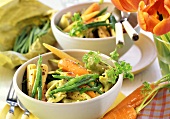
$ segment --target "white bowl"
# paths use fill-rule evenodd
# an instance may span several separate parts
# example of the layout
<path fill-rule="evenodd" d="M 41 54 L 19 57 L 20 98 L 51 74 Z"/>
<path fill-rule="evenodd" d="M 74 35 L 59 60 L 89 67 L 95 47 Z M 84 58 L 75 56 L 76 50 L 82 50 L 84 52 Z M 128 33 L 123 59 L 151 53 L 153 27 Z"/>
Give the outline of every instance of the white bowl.
<path fill-rule="evenodd" d="M 23 104 L 29 111 L 40 119 L 96 119 L 101 117 L 108 109 L 113 103 L 115 100 L 121 88 L 123 79 L 123 74 L 120 75 L 118 80 L 117 82 L 110 90 L 103 94 L 99 96 L 89 100 L 73 103 L 50 103 L 37 100 L 28 96 L 24 93 L 22 91 L 22 86 L 23 76 L 26 68 L 28 64 L 32 63 L 36 63 L 39 57 L 36 57 L 26 62 L 18 68 L 15 74 L 14 75 L 13 82 L 14 88 L 19 99 Z M 78 59 L 81 60 L 82 56 L 89 51 L 85 50 L 76 50 L 72 49 L 74 50 L 65 50 L 65 52 Z M 56 57 L 51 53 L 47 53 L 43 55 L 42 54 L 43 59 L 43 63 L 45 63 L 50 66 L 51 66 L 49 62 L 48 63 L 48 59 Z M 101 54 L 103 55 L 101 55 L 103 59 L 108 60 L 108 56 Z M 53 68 L 52 66 L 50 70 Z"/>
<path fill-rule="evenodd" d="M 84 49 L 89 50 L 98 51 L 107 55 L 108 55 L 115 49 L 116 45 L 116 41 L 115 37 L 99 38 L 82 38 L 72 37 L 62 32 L 58 29 L 57 30 L 56 26 L 59 22 L 62 15 L 68 12 L 72 12 L 72 13 L 83 10 L 93 3 L 94 2 L 84 2 L 86 3 L 82 3 L 71 6 L 63 9 L 54 14 L 51 21 L 51 25 L 52 31 L 59 45 L 62 49 Z M 129 50 L 133 44 L 133 42 L 127 34 L 128 33 L 124 33 L 125 44 L 126 45 L 119 49 L 118 48 L 118 52 L 120 56 L 121 56 Z M 129 18 L 131 20 L 129 21 L 132 25 L 133 24 L 135 30 L 139 33 L 140 29 L 139 25 L 137 24 L 137 20 L 136 13 L 132 13 Z M 111 2 L 104 2 L 104 3 L 100 5 L 102 9 L 106 7 L 108 7 L 107 11 L 110 12 L 112 12 L 115 7 L 114 6 Z"/>

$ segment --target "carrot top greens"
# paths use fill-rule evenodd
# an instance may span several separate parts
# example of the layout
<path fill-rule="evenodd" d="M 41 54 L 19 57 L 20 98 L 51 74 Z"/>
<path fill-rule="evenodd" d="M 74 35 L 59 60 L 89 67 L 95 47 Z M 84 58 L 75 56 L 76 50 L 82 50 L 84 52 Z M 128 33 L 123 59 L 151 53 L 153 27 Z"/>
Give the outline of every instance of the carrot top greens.
<path fill-rule="evenodd" d="M 155 96 L 161 89 L 166 88 L 170 89 L 170 74 L 168 74 L 162 77 L 162 78 L 155 82 L 150 84 L 148 82 L 144 82 L 143 84 L 144 86 L 141 90 L 141 92 L 145 95 L 146 95 L 141 104 L 136 109 L 137 113 L 138 113 L 146 106 L 150 103 Z M 155 86 L 156 87 L 152 89 L 151 86 L 151 84 Z"/>

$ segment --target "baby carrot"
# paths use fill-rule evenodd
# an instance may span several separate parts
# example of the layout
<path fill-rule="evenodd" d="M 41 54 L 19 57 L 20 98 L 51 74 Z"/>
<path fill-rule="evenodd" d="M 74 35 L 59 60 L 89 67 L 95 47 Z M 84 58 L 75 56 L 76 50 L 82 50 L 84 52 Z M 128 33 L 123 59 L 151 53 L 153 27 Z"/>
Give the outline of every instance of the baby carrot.
<path fill-rule="evenodd" d="M 89 74 L 89 71 L 88 73 L 87 69 L 80 65 L 76 62 L 72 60 L 66 58 L 62 58 L 64 59 L 59 60 L 58 65 L 58 67 L 65 71 L 70 72 L 72 72 L 77 75 Z"/>
<path fill-rule="evenodd" d="M 90 73 L 86 70 L 88 69 L 86 69 L 82 66 L 78 64 L 74 61 L 69 59 L 64 58 L 60 60 L 59 59 L 58 66 L 58 67 L 63 68 L 61 69 L 69 72 L 72 72 L 77 75 L 89 74 Z M 85 92 L 87 94 L 92 98 L 96 97 L 96 93 L 95 95 L 94 91 L 89 91 Z"/>
<path fill-rule="evenodd" d="M 93 91 L 86 91 L 85 93 L 91 97 L 92 98 L 96 97 L 96 93 Z M 80 86 L 83 87 L 90 87 L 87 85 L 83 85 L 85 86 Z"/>
<path fill-rule="evenodd" d="M 136 119 L 137 115 L 136 110 L 135 111 L 134 107 L 130 106 L 126 106 L 122 107 L 118 109 L 113 111 L 108 111 L 110 112 L 106 113 L 102 119 Z"/>
<path fill-rule="evenodd" d="M 95 95 L 94 91 L 89 91 L 85 92 L 87 94 L 92 98 L 96 97 L 96 93 Z"/>
<path fill-rule="evenodd" d="M 50 51 L 57 56 L 62 59 L 63 58 L 68 58 L 77 62 L 82 65 L 83 65 L 83 63 L 75 58 L 62 51 L 57 48 L 45 43 L 43 43 L 43 46 L 49 50 Z"/>
<path fill-rule="evenodd" d="M 94 3 L 90 5 L 85 11 L 82 15 L 86 15 L 95 11 L 99 11 L 100 9 L 100 5 L 98 3 Z"/>

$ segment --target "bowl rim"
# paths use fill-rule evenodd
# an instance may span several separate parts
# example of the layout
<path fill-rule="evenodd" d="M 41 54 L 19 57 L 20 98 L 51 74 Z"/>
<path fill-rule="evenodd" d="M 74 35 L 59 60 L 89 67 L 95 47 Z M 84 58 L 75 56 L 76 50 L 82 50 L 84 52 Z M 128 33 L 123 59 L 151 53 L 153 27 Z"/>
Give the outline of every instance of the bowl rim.
<path fill-rule="evenodd" d="M 90 2 L 88 2 L 78 3 L 74 5 L 72 5 L 68 7 L 64 8 L 57 12 L 52 15 L 51 22 L 51 28 L 55 30 L 58 34 L 62 35 L 67 38 L 70 38 L 74 40 L 87 41 L 92 41 L 90 40 L 94 41 L 107 40 L 111 40 L 115 38 L 115 36 L 108 37 L 104 38 L 86 38 L 72 37 L 65 33 L 59 30 L 56 26 L 55 22 L 56 16 L 57 18 L 59 14 L 60 15 L 63 11 L 65 13 L 71 11 L 68 9 L 76 8 L 78 6 L 85 4 L 85 5 L 88 4 L 97 3 L 93 1 Z M 104 2 L 101 4 L 112 4 L 113 6 L 114 7 L 115 7 L 112 2 Z M 136 29 L 139 27 L 139 24 L 135 24 L 137 25 L 133 28 Z M 123 35 L 127 34 L 128 33 L 123 33 Z"/>
<path fill-rule="evenodd" d="M 34 60 L 38 59 L 38 56 L 35 57 L 29 60 L 20 66 L 16 71 L 13 78 L 13 82 L 14 88 L 16 91 L 16 92 L 20 93 L 18 94 L 23 96 L 22 97 L 26 98 L 31 101 L 33 101 L 37 103 L 40 103 L 44 105 L 57 106 L 55 105 L 62 106 L 68 106 L 79 105 L 87 103 L 92 103 L 103 98 L 107 95 L 109 95 L 112 91 L 112 90 L 116 89 L 119 85 L 119 83 L 122 83 L 123 79 L 123 74 L 119 74 L 119 79 L 113 87 L 106 92 L 101 95 L 98 96 L 94 98 L 88 100 L 82 101 L 71 103 L 55 103 L 47 102 L 35 99 L 27 95 L 23 92 L 22 91 L 17 84 L 17 77 L 20 71 L 23 70 L 24 66 L 26 69 L 26 67 L 29 63 L 30 62 Z M 90 50 L 72 49 L 68 49 L 66 50 L 62 50 L 65 52 L 82 52 L 86 53 Z M 42 54 L 42 57 L 49 55 L 53 55 L 53 53 L 51 52 L 46 53 Z M 107 58 L 108 56 L 104 54 L 101 53 L 101 56 L 103 56 Z"/>

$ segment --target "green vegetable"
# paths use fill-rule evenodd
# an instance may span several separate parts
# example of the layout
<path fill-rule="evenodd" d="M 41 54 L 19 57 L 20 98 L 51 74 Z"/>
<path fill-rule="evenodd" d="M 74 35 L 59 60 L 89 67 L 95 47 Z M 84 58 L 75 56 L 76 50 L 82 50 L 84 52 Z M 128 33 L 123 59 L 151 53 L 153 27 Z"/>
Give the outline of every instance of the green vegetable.
<path fill-rule="evenodd" d="M 36 76 L 33 87 L 32 92 L 32 96 L 34 99 L 37 92 L 37 88 L 38 90 L 38 97 L 39 95 L 38 99 L 41 99 L 42 97 L 42 92 L 41 94 L 42 90 L 42 71 L 41 67 L 42 61 L 42 57 L 40 54 L 37 64 L 37 69 Z"/>
<path fill-rule="evenodd" d="M 74 13 L 74 16 L 72 18 L 73 22 L 77 22 L 76 23 L 71 30 L 70 29 L 69 35 L 72 36 L 84 37 L 87 31 L 87 29 L 91 28 L 95 28 L 101 26 L 109 26 L 112 24 L 106 23 L 106 21 L 93 22 L 88 24 L 84 24 L 82 19 L 79 13 Z"/>
<path fill-rule="evenodd" d="M 119 55 L 117 51 L 117 47 L 113 52 L 110 53 L 111 60 L 112 59 L 116 61 L 118 61 L 119 57 Z"/>
<path fill-rule="evenodd" d="M 136 108 L 137 113 L 138 113 L 147 105 L 148 105 L 155 96 L 161 89 L 166 88 L 170 89 L 170 74 L 168 74 L 166 75 L 157 81 L 153 83 L 155 87 L 153 90 L 150 86 L 152 85 L 147 82 L 144 82 L 144 86 L 142 90 L 142 92 L 146 91 L 147 93 L 147 97 L 146 95 L 140 106 Z"/>
<path fill-rule="evenodd" d="M 29 49 L 33 43 L 34 43 L 36 39 L 47 33 L 50 27 L 50 21 L 47 21 L 47 22 L 41 25 L 42 26 L 37 26 L 33 25 L 27 26 L 22 30 L 21 34 L 19 34 L 15 41 L 13 48 L 13 51 L 15 51 L 23 54 L 28 53 Z"/>
<path fill-rule="evenodd" d="M 108 78 L 108 81 L 114 84 L 118 78 L 120 76 L 118 75 L 124 73 L 124 78 L 128 78 L 128 79 L 132 80 L 134 79 L 134 75 L 131 72 L 132 68 L 130 64 L 123 61 L 117 62 L 113 62 L 114 66 L 112 66 L 108 64 L 104 61 L 100 57 L 98 52 L 94 52 L 92 51 L 88 53 L 83 56 L 83 61 L 85 64 L 85 66 L 86 68 L 91 70 L 104 69 L 103 71 L 107 70 L 105 71 L 107 72 L 105 72 Z M 116 50 L 111 53 L 112 56 L 110 57 L 113 58 L 117 57 L 117 55 Z M 103 66 L 102 68 L 94 67 L 95 66 Z M 99 64 L 106 64 L 104 65 L 97 65 Z"/>
<path fill-rule="evenodd" d="M 38 88 L 37 86 L 38 96 L 38 100 L 41 100 L 42 98 L 42 70 L 40 70 L 41 75 L 39 77 L 40 80 L 39 81 Z"/>
<path fill-rule="evenodd" d="M 64 79 L 68 80 L 74 78 L 70 76 L 66 76 L 56 75 L 51 75 L 55 78 L 60 79 Z"/>
<path fill-rule="evenodd" d="M 100 85 L 91 87 L 90 88 L 88 87 L 78 88 L 72 89 L 74 90 L 70 90 L 67 92 L 71 92 L 80 91 L 78 92 L 83 93 L 87 91 L 92 91 L 100 93 L 98 94 L 103 94 L 103 92 L 99 89 L 102 87 L 101 83 Z"/>
<path fill-rule="evenodd" d="M 64 87 L 72 85 L 83 80 L 88 80 L 86 79 L 94 78 L 95 79 L 99 77 L 99 75 L 97 74 L 84 74 L 86 75 L 78 76 L 70 80 L 64 85 L 62 86 Z"/>
<path fill-rule="evenodd" d="M 107 26 L 111 25 L 105 22 L 107 21 L 101 21 L 97 22 L 93 22 L 88 24 L 83 25 L 88 28 L 92 28 L 102 26 Z"/>
<path fill-rule="evenodd" d="M 101 16 L 101 15 L 107 11 L 108 7 L 105 8 L 98 13 L 95 17 Z"/>
<path fill-rule="evenodd" d="M 99 54 L 99 52 L 89 51 L 91 52 L 89 52 L 82 57 L 82 61 L 84 62 L 86 68 L 90 70 L 91 70 L 92 73 L 96 73 L 101 75 L 102 74 L 103 74 L 105 70 L 109 68 L 110 65 L 107 65 L 105 61 L 102 60 Z"/>
<path fill-rule="evenodd" d="M 109 17 L 110 21 L 111 25 L 110 25 L 112 29 L 114 29 L 115 32 L 115 23 L 117 22 L 114 16 L 112 15 Z"/>
<path fill-rule="evenodd" d="M 77 22 L 76 23 L 70 31 L 69 34 L 71 36 L 81 36 L 85 33 L 83 33 L 87 28 L 84 24 L 82 18 L 81 18 L 79 13 L 74 13 L 74 17 L 73 15 L 72 20 L 73 22 Z"/>
<path fill-rule="evenodd" d="M 53 90 L 48 93 L 51 95 L 51 96 L 56 93 L 61 92 L 68 91 L 78 88 L 80 86 L 84 85 L 85 84 L 89 84 L 87 83 L 92 82 L 96 80 L 97 80 L 98 76 L 99 75 L 93 74 L 89 74 L 91 75 L 86 75 L 75 77 L 77 78 L 70 79 L 70 81 L 66 83 L 66 84 L 59 88 Z"/>

